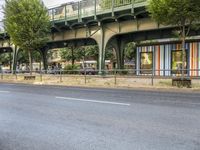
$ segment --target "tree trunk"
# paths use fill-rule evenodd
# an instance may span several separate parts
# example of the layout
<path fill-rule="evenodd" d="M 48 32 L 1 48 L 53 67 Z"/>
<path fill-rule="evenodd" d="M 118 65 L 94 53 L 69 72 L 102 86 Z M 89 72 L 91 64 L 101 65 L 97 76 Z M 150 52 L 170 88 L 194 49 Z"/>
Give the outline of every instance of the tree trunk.
<path fill-rule="evenodd" d="M 32 63 L 32 55 L 31 50 L 28 51 L 29 57 L 29 63 L 30 71 L 30 75 L 32 75 L 33 68 Z"/>
<path fill-rule="evenodd" d="M 182 69 L 181 67 L 182 71 L 182 80 L 184 78 L 184 74 L 185 70 L 184 71 L 185 67 L 184 69 L 185 63 L 186 63 L 184 59 L 186 54 L 185 53 L 185 40 L 186 38 L 185 35 L 186 37 L 185 32 L 185 25 L 183 25 L 182 38 Z"/>
<path fill-rule="evenodd" d="M 39 70 L 41 73 L 42 70 L 42 66 L 41 68 L 42 64 L 42 60 L 41 58 L 39 65 Z"/>
<path fill-rule="evenodd" d="M 11 53 L 13 52 L 10 52 L 9 55 L 10 61 L 9 59 L 10 71 L 12 71 L 12 54 Z"/>
<path fill-rule="evenodd" d="M 72 47 L 72 65 L 73 67 L 75 62 L 74 53 L 74 47 Z"/>

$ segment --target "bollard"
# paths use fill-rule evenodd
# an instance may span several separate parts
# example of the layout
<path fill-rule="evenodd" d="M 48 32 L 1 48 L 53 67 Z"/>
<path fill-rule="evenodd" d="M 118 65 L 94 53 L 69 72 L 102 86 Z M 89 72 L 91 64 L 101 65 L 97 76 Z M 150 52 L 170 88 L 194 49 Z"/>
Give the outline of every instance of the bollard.
<path fill-rule="evenodd" d="M 62 82 L 62 71 L 60 69 L 60 82 Z"/>
<path fill-rule="evenodd" d="M 152 69 L 151 83 L 152 86 L 154 86 L 154 73 Z"/>
<path fill-rule="evenodd" d="M 42 82 L 42 72 L 40 72 L 40 82 Z"/>
<path fill-rule="evenodd" d="M 154 86 L 154 78 L 152 74 L 151 81 L 151 85 Z"/>
<path fill-rule="evenodd" d="M 115 71 L 114 75 L 115 85 L 117 84 L 116 70 Z"/>

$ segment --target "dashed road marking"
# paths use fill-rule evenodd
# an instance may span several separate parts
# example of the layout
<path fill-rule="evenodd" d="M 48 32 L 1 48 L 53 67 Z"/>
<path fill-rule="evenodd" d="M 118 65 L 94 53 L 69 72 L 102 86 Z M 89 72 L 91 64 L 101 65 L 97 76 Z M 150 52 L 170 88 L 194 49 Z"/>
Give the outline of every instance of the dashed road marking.
<path fill-rule="evenodd" d="M 10 93 L 10 91 L 0 91 L 0 93 Z"/>
<path fill-rule="evenodd" d="M 61 99 L 73 101 L 79 101 L 84 102 L 97 103 L 106 104 L 117 105 L 126 106 L 130 106 L 130 104 L 128 103 L 122 103 L 118 102 L 106 101 L 95 100 L 83 99 L 76 98 L 66 97 L 58 97 L 57 95 L 56 99 Z"/>

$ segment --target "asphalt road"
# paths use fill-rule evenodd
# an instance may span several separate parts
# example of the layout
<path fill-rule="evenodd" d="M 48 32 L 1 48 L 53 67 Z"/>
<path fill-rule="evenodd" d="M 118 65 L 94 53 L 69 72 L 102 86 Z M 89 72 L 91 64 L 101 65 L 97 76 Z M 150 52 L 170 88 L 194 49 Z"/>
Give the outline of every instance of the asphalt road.
<path fill-rule="evenodd" d="M 83 88 L 44 86 L 40 86 L 17 84 L 10 84 L 0 83 L 0 150 L 200 150 L 200 93 L 180 93 L 155 91 L 135 90 L 121 90 L 107 89 Z"/>

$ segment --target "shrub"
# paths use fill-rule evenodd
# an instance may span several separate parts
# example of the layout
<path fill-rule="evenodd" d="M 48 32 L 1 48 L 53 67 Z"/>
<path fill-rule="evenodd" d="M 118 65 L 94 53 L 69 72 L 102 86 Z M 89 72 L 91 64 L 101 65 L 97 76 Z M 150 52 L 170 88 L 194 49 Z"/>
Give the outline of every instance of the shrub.
<path fill-rule="evenodd" d="M 64 72 L 62 73 L 67 74 L 79 74 L 80 66 L 78 65 L 72 65 L 70 64 L 64 67 Z"/>

